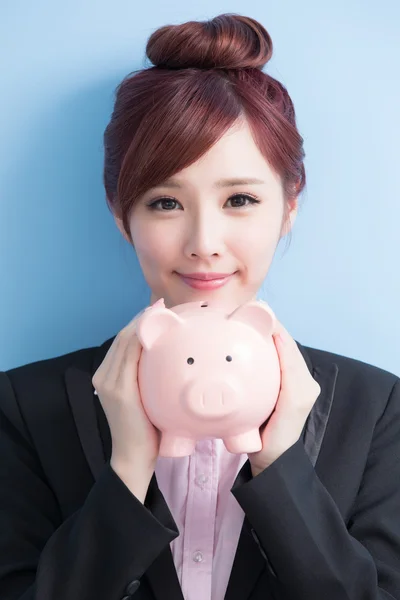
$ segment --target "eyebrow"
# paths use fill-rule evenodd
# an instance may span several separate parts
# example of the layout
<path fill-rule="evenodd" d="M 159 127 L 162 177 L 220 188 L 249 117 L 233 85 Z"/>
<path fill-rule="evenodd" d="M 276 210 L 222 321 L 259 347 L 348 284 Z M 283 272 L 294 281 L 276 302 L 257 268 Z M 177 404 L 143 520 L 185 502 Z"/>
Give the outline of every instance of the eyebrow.
<path fill-rule="evenodd" d="M 259 185 L 267 183 L 261 179 L 255 178 L 241 178 L 227 178 L 218 180 L 214 183 L 213 187 L 218 189 L 226 187 L 231 187 L 239 185 Z M 160 187 L 167 188 L 176 188 L 180 189 L 184 187 L 180 182 L 172 178 L 170 178 L 164 182 L 157 185 L 152 189 L 155 189 Z"/>

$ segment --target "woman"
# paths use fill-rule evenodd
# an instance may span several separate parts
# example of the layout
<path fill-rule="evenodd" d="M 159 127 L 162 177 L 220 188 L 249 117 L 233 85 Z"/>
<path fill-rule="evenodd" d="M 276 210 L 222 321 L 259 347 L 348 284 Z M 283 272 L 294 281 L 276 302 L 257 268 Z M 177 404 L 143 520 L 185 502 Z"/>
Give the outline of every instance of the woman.
<path fill-rule="evenodd" d="M 274 334 L 283 381 L 274 413 L 261 430 L 263 449 L 248 456 L 228 454 L 220 440 L 201 440 L 191 458 L 158 458 L 159 434 L 144 413 L 137 385 L 137 364 L 142 350 L 135 334 L 136 319 L 100 347 L 88 348 L 0 373 L 1 473 L 0 599 L 115 600 L 132 598 L 144 600 L 267 600 L 357 600 L 400 599 L 400 385 L 397 376 L 355 360 L 299 345 L 280 324 Z M 212 299 L 236 306 L 254 298 L 268 271 L 279 240 L 291 230 L 305 183 L 303 141 L 297 130 L 293 105 L 284 86 L 261 71 L 272 55 L 272 42 L 264 27 L 250 18 L 223 14 L 213 20 L 160 28 L 148 40 L 147 55 L 155 66 L 125 78 L 118 89 L 114 111 L 105 133 L 104 183 L 109 204 L 119 230 L 134 247 L 152 293 L 151 304 L 163 298 L 167 307 L 190 301 Z"/>

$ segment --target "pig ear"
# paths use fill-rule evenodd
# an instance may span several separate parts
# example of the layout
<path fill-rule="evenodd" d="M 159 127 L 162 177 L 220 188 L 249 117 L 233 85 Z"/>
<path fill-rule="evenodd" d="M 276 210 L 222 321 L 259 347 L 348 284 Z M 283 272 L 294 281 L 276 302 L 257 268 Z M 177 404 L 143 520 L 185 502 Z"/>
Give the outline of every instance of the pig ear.
<path fill-rule="evenodd" d="M 276 323 L 276 318 L 271 308 L 263 301 L 250 301 L 236 309 L 234 312 L 229 315 L 228 320 L 240 321 L 252 327 L 259 332 L 262 336 L 266 338 L 272 335 L 275 329 Z"/>
<path fill-rule="evenodd" d="M 136 326 L 136 334 L 141 344 L 145 350 L 149 350 L 159 338 L 173 328 L 182 325 L 184 322 L 177 314 L 163 306 L 158 306 L 154 305 L 148 308 L 139 319 Z"/>

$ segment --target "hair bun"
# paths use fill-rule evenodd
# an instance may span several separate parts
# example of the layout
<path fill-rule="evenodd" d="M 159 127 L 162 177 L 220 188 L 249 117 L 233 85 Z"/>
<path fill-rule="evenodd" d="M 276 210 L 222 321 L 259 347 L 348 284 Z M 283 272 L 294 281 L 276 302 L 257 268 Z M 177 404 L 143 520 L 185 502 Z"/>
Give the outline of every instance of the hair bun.
<path fill-rule="evenodd" d="M 234 14 L 222 14 L 209 21 L 189 21 L 183 24 L 163 26 L 155 31 L 149 38 L 146 48 L 146 54 L 154 66 L 175 69 L 193 68 L 206 69 L 214 68 L 229 69 L 257 68 L 261 70 L 270 59 L 273 51 L 272 41 L 266 29 L 257 21 L 251 18 Z"/>

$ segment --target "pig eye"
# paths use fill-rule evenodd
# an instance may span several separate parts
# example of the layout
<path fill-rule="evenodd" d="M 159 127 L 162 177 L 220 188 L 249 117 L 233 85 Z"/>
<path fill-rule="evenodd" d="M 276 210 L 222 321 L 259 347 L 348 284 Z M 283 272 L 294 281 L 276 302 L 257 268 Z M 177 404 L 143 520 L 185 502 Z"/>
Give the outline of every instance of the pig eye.
<path fill-rule="evenodd" d="M 191 365 L 192 364 L 194 363 L 194 359 L 191 357 L 190 356 L 187 360 L 187 363 Z"/>
<path fill-rule="evenodd" d="M 227 357 L 226 355 L 226 359 L 228 362 L 232 361 L 232 358 L 229 354 Z"/>

